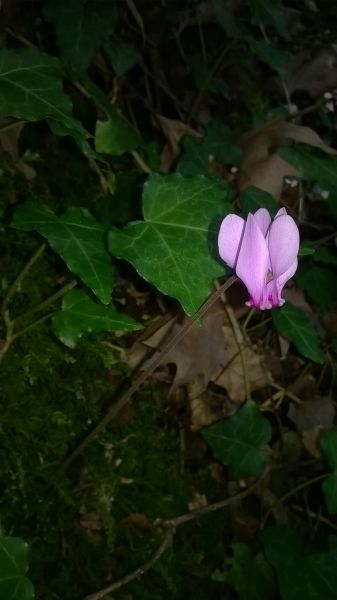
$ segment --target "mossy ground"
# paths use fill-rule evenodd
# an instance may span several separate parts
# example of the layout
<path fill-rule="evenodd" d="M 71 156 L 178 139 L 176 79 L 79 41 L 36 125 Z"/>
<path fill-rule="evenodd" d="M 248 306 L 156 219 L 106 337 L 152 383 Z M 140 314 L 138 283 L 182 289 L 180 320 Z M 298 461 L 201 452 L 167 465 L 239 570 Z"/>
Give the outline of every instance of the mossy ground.
<path fill-rule="evenodd" d="M 149 385 L 133 401 L 131 407 L 117 418 L 86 450 L 66 473 L 57 469 L 67 454 L 104 412 L 115 396 L 118 384 L 127 373 L 124 366 L 102 340 L 117 341 L 103 335 L 82 340 L 74 351 L 64 347 L 53 335 L 47 320 L 16 340 L 2 361 L 0 374 L 1 434 L 0 477 L 2 492 L 0 503 L 1 532 L 25 538 L 31 549 L 30 579 L 34 582 L 37 600 L 78 600 L 145 562 L 161 543 L 152 525 L 154 519 L 173 517 L 186 512 L 195 492 L 205 493 L 210 500 L 219 491 L 203 460 L 185 460 L 185 472 L 181 473 L 181 438 L 176 420 L 172 419 L 166 393 Z M 176 535 L 173 548 L 167 551 L 151 572 L 118 593 L 115 597 L 152 598 L 217 598 L 218 584 L 211 582 L 211 573 L 222 562 L 224 517 L 217 515 L 183 527 Z M 42 172 L 34 185 L 34 195 L 57 210 L 76 204 L 92 208 L 101 191 L 93 174 L 87 174 L 87 164 L 75 155 L 68 163 L 67 171 L 62 178 Z M 55 292 L 69 276 L 65 266 L 48 248 L 30 271 L 10 306 L 12 315 L 18 315 Z M 17 232 L 9 228 L 1 241 L 3 293 L 42 242 L 35 234 Z M 6 201 L 10 198 L 31 197 L 33 190 L 17 176 L 2 176 L 2 212 L 6 220 L 10 219 L 11 207 Z"/>

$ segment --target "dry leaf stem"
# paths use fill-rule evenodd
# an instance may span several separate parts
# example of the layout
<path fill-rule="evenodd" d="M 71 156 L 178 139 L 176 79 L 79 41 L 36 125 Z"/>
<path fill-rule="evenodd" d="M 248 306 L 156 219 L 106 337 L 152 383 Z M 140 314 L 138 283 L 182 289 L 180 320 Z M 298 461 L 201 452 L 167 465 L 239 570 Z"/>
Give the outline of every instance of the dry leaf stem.
<path fill-rule="evenodd" d="M 244 338 L 241 331 L 240 326 L 236 318 L 233 310 L 226 301 L 225 303 L 225 309 L 233 331 L 234 335 L 239 351 L 242 366 L 242 370 L 244 382 L 246 399 L 247 401 L 250 397 L 250 390 L 245 353 L 245 345 Z"/>
<path fill-rule="evenodd" d="M 168 339 L 161 351 L 153 359 L 146 370 L 140 372 L 135 376 L 131 385 L 108 410 L 104 416 L 88 434 L 83 439 L 60 465 L 59 470 L 65 470 L 77 458 L 88 445 L 107 425 L 130 400 L 148 378 L 162 362 L 164 357 L 182 340 L 189 331 L 195 322 L 202 318 L 213 305 L 230 286 L 237 280 L 236 276 L 232 276 L 221 286 L 217 289 L 194 315 L 185 324 L 173 337 Z"/>

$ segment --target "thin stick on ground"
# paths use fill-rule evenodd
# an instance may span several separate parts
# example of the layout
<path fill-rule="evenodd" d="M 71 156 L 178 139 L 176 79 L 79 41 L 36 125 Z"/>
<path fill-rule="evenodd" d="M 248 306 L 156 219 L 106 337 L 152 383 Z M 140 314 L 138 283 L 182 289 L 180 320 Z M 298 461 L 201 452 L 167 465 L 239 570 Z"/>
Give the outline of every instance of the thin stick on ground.
<path fill-rule="evenodd" d="M 211 307 L 232 284 L 237 280 L 236 276 L 232 276 L 221 286 L 217 289 L 197 312 L 186 323 L 175 336 L 169 339 L 158 355 L 154 357 L 147 369 L 138 373 L 135 377 L 131 385 L 108 410 L 101 420 L 97 424 L 84 438 L 63 462 L 58 469 L 62 470 L 67 469 L 71 463 L 75 460 L 99 433 L 104 430 L 107 425 L 129 401 L 151 374 L 159 367 L 162 362 L 164 357 L 184 338 L 194 323 L 203 317 Z"/>
<path fill-rule="evenodd" d="M 253 492 L 261 481 L 262 477 L 248 487 L 234 495 L 217 502 L 195 510 L 172 519 L 163 520 L 158 520 L 153 524 L 166 529 L 166 532 L 161 543 L 151 558 L 146 562 L 130 573 L 106 587 L 96 592 L 85 597 L 84 600 L 100 600 L 108 594 L 115 592 L 132 581 L 138 579 L 151 569 L 164 553 L 172 544 L 176 529 L 180 526 L 192 520 L 196 520 L 214 512 L 224 509 L 233 504 L 242 500 Z"/>

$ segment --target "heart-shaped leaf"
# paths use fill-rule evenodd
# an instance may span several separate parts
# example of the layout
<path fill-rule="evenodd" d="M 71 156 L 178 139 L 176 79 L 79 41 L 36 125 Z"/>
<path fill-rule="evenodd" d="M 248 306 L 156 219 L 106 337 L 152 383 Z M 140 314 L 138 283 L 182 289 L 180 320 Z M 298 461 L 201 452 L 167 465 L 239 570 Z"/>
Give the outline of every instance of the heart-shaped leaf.
<path fill-rule="evenodd" d="M 28 569 L 28 563 L 29 549 L 27 543 L 18 538 L 9 536 L 0 536 L 0 597 L 5 600 L 30 600 L 34 598 L 34 591 L 32 583 L 25 576 Z"/>
<path fill-rule="evenodd" d="M 54 332 L 59 339 L 68 347 L 74 348 L 81 337 L 86 333 L 96 332 L 127 331 L 139 330 L 143 326 L 127 315 L 119 312 L 112 308 L 103 306 L 94 302 L 83 290 L 72 290 L 65 295 L 62 302 L 62 309 L 55 314 L 52 319 L 52 324 Z"/>
<path fill-rule="evenodd" d="M 271 428 L 269 422 L 261 413 L 253 401 L 249 401 L 232 416 L 222 420 L 202 430 L 202 434 L 212 449 L 216 457 L 229 468 L 230 475 L 232 479 L 242 479 L 261 472 L 266 464 L 261 452 L 261 447 L 269 442 L 271 435 Z"/>
<path fill-rule="evenodd" d="M 72 135 L 77 141 L 84 140 L 87 135 L 81 123 L 72 116 L 72 104 L 70 98 L 64 93 L 62 85 L 62 73 L 60 63 L 58 59 L 45 54 L 33 48 L 26 48 L 13 50 L 4 49 L 0 51 L 0 117 L 10 116 L 31 121 L 46 119 L 59 123 L 68 135 Z"/>
<path fill-rule="evenodd" d="M 44 8 L 44 14 L 47 19 L 55 25 L 56 31 L 57 42 L 65 61 L 76 71 L 82 71 L 88 67 L 92 57 L 106 36 L 114 31 L 118 17 L 116 7 L 112 3 L 96 2 L 92 0 L 85 2 L 81 0 L 50 0 Z"/>
<path fill-rule="evenodd" d="M 187 179 L 178 174 L 167 176 L 152 175 L 144 186 L 143 199 L 144 222 L 132 222 L 122 230 L 113 229 L 109 236 L 109 246 L 113 255 L 129 260 L 143 277 L 163 292 L 179 300 L 187 314 L 195 313 L 211 292 L 213 281 L 225 272 L 225 267 L 218 263 L 215 257 L 217 253 L 217 234 L 219 226 L 214 222 L 229 213 L 231 206 L 225 201 L 229 194 L 229 188 L 223 182 L 202 177 Z"/>
<path fill-rule="evenodd" d="M 275 326 L 281 335 L 293 342 L 300 353 L 307 358 L 315 362 L 322 363 L 324 359 L 323 353 L 319 345 L 318 336 L 316 331 L 306 315 L 303 311 L 288 303 L 281 308 L 272 310 L 272 315 L 273 321 Z"/>
<path fill-rule="evenodd" d="M 13 227 L 24 230 L 36 230 L 47 239 L 53 249 L 63 258 L 70 270 L 80 277 L 85 284 L 89 286 L 103 303 L 109 303 L 114 282 L 114 270 L 104 244 L 104 237 L 105 229 L 86 209 L 71 207 L 62 216 L 57 216 L 46 206 L 30 202 L 21 206 L 16 210 L 12 223 Z"/>

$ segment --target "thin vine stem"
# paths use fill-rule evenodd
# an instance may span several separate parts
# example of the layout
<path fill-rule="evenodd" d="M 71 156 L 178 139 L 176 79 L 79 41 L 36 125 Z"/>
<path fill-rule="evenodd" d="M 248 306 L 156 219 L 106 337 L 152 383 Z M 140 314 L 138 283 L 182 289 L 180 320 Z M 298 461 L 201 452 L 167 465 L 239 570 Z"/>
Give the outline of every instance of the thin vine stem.
<path fill-rule="evenodd" d="M 174 536 L 178 527 L 188 522 L 199 519 L 205 516 L 228 507 L 242 500 L 253 492 L 260 483 L 263 477 L 262 476 L 251 485 L 239 492 L 222 500 L 171 519 L 163 520 L 159 519 L 153 524 L 157 527 L 160 526 L 166 530 L 161 543 L 150 559 L 130 573 L 102 589 L 85 597 L 84 600 L 100 600 L 109 594 L 113 593 L 134 580 L 138 579 L 151 569 L 164 553 L 172 544 Z"/>
<path fill-rule="evenodd" d="M 70 465 L 96 437 L 130 400 L 148 378 L 162 362 L 169 353 L 185 336 L 191 328 L 193 324 L 204 316 L 211 307 L 232 284 L 237 280 L 237 276 L 232 276 L 221 286 L 214 292 L 204 304 L 185 324 L 173 337 L 169 339 L 157 356 L 155 356 L 146 370 L 138 372 L 131 385 L 108 410 L 102 418 L 96 425 L 82 440 L 61 464 L 59 470 L 66 470 Z"/>

